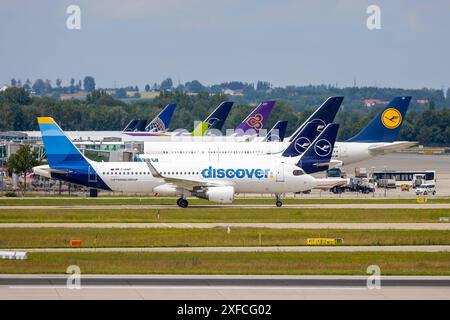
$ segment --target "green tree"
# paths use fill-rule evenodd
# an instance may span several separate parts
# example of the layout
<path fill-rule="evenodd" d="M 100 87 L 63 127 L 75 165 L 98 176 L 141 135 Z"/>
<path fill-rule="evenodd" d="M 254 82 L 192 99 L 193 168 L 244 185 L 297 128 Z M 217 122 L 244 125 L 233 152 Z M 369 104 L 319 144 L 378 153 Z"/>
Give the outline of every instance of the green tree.
<path fill-rule="evenodd" d="M 31 150 L 30 145 L 22 145 L 19 149 L 15 154 L 11 155 L 8 161 L 8 170 L 11 175 L 14 173 L 17 174 L 23 174 L 24 178 L 24 190 L 26 190 L 26 177 L 27 173 L 31 171 L 33 167 L 38 165 L 41 163 L 37 159 L 37 150 Z"/>
<path fill-rule="evenodd" d="M 148 92 L 150 91 L 150 86 L 151 85 L 147 84 L 145 86 L 145 91 Z"/>
<path fill-rule="evenodd" d="M 33 91 L 38 95 L 44 95 L 46 91 L 46 86 L 45 82 L 41 79 L 37 79 L 34 83 L 32 87 Z"/>
<path fill-rule="evenodd" d="M 23 105 L 27 105 L 31 104 L 31 99 L 28 93 L 24 88 L 14 87 L 10 87 L 5 90 L 5 91 L 0 93 L 0 102 L 13 103 Z"/>
<path fill-rule="evenodd" d="M 83 84 L 84 90 L 90 92 L 94 91 L 95 89 L 96 84 L 95 83 L 95 79 L 91 76 L 86 76 L 84 79 Z"/>
<path fill-rule="evenodd" d="M 168 78 L 162 81 L 160 86 L 160 90 L 163 91 L 171 90 L 173 87 L 173 83 L 171 78 Z"/>

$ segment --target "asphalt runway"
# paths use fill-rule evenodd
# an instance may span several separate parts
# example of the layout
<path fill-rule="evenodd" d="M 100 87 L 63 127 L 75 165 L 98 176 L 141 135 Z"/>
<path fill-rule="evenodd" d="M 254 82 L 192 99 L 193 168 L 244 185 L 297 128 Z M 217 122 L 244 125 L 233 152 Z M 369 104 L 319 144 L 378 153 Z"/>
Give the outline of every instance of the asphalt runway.
<path fill-rule="evenodd" d="M 57 205 L 53 206 L 47 205 L 37 206 L 39 205 L 21 206 L 0 206 L 0 209 L 37 209 L 56 210 L 73 209 L 100 210 L 122 209 L 126 210 L 147 209 L 171 209 L 188 210 L 198 208 L 209 208 L 213 209 L 230 208 L 262 208 L 281 210 L 285 208 L 312 209 L 314 208 L 329 209 L 450 209 L 450 203 L 426 203 L 422 204 L 414 203 L 359 203 L 337 204 L 283 204 L 282 208 L 277 208 L 274 200 L 274 204 L 239 204 L 217 205 L 191 205 L 187 208 L 181 208 L 175 204 L 173 205 L 69 205 Z"/>
<path fill-rule="evenodd" d="M 0 223 L 0 229 L 5 228 L 161 228 L 192 229 L 197 228 L 201 229 L 222 228 L 259 228 L 282 229 L 343 229 L 366 230 L 450 230 L 450 223 L 359 223 L 28 223 Z"/>
<path fill-rule="evenodd" d="M 33 252 L 450 252 L 450 245 L 419 245 L 391 246 L 347 246 L 342 245 L 338 246 L 258 246 L 236 247 L 150 247 L 106 248 L 52 248 L 8 249 L 11 250 Z"/>
<path fill-rule="evenodd" d="M 116 275 L 110 276 L 88 275 L 81 275 L 81 289 L 71 289 L 67 287 L 68 280 L 67 276 L 57 275 L 0 275 L 0 299 L 180 299 L 184 300 L 207 299 L 231 300 L 242 299 L 450 299 L 450 277 L 404 277 L 382 276 L 379 288 L 369 288 L 367 284 L 373 284 L 367 277 L 361 276 L 229 276 L 174 275 L 132 276 Z"/>

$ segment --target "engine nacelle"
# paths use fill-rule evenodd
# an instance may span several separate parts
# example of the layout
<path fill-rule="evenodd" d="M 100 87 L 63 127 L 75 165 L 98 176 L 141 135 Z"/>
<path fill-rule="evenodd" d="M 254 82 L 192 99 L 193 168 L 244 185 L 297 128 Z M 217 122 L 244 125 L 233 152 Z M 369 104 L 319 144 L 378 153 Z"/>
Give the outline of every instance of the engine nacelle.
<path fill-rule="evenodd" d="M 165 185 L 160 185 L 153 188 L 153 192 L 161 196 L 176 196 L 180 194 L 180 192 L 175 186 L 167 184 L 163 184 Z"/>
<path fill-rule="evenodd" d="M 205 194 L 207 199 L 210 201 L 220 203 L 232 203 L 234 199 L 234 193 L 235 195 L 234 187 L 229 186 L 225 186 L 223 187 L 210 187 L 206 190 Z"/>

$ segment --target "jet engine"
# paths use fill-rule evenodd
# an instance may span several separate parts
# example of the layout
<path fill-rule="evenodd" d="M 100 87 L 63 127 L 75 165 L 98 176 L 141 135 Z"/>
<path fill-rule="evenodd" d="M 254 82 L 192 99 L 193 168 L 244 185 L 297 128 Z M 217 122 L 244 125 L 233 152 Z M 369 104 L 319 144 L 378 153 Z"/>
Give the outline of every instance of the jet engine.
<path fill-rule="evenodd" d="M 209 187 L 200 191 L 200 190 L 195 193 L 196 196 L 200 198 L 206 199 L 213 202 L 222 203 L 232 203 L 234 199 L 234 196 L 235 192 L 233 187 L 229 186 L 226 186 L 222 187 Z"/>
<path fill-rule="evenodd" d="M 160 196 L 176 196 L 180 194 L 180 192 L 175 186 L 168 184 L 163 184 L 165 185 L 160 185 L 153 188 L 153 192 Z"/>

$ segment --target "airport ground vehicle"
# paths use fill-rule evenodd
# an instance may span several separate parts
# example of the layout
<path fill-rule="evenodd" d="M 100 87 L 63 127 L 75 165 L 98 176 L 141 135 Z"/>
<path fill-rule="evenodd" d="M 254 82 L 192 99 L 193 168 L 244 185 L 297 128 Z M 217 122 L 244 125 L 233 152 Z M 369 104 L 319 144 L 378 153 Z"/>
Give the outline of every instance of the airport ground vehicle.
<path fill-rule="evenodd" d="M 347 184 L 333 187 L 330 191 L 336 194 L 339 194 L 345 192 L 358 192 L 366 194 L 370 193 L 375 191 L 375 186 L 372 179 L 367 178 L 363 178 L 356 177 L 352 178 L 349 178 Z"/>
<path fill-rule="evenodd" d="M 429 185 L 428 183 L 424 183 L 422 184 L 416 188 L 416 195 L 435 195 L 436 193 L 435 184 L 430 183 Z"/>
<path fill-rule="evenodd" d="M 385 170 L 381 171 L 373 171 L 373 177 L 378 184 L 379 188 L 384 186 L 384 180 L 388 180 L 388 188 L 394 183 L 396 187 L 400 187 L 401 185 L 406 184 L 410 185 L 410 187 L 415 188 L 425 183 L 426 184 L 431 183 L 435 184 L 437 176 L 435 170 Z"/>

